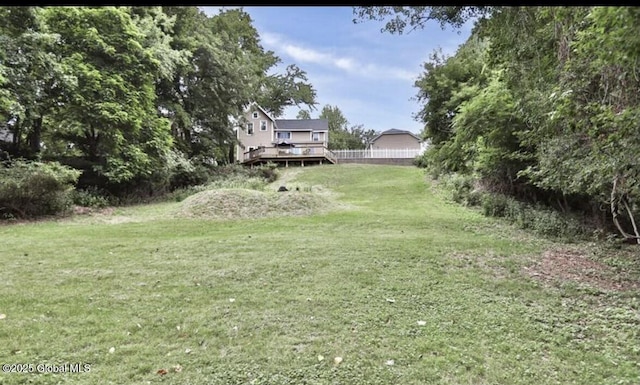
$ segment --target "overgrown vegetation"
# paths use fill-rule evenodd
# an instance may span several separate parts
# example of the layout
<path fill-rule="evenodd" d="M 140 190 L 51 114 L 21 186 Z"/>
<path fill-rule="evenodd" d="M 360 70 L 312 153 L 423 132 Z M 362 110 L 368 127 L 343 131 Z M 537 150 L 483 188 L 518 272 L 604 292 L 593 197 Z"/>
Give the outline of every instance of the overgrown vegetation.
<path fill-rule="evenodd" d="M 282 60 L 272 52 L 264 50 L 250 16 L 241 9 L 226 9 L 210 17 L 195 7 L 110 7 L 0 7 L 0 130 L 7 141 L 0 141 L 0 160 L 5 158 L 56 161 L 82 171 L 78 184 L 80 190 L 101 194 L 110 200 L 143 201 L 175 190 L 206 183 L 213 167 L 232 162 L 235 143 L 234 122 L 241 118 L 244 107 L 254 100 L 274 116 L 280 115 L 287 106 L 314 106 L 316 95 L 303 70 L 291 63 L 282 74 L 272 70 Z M 92 204 L 87 193 L 78 193 L 76 200 Z"/>
<path fill-rule="evenodd" d="M 424 137 L 432 143 L 420 163 L 437 175 L 456 173 L 473 176 L 489 191 L 506 195 L 560 212 L 573 212 L 590 217 L 592 222 L 603 230 L 617 232 L 624 240 L 640 242 L 637 218 L 640 211 L 640 136 L 637 129 L 640 107 L 640 69 L 636 60 L 640 47 L 640 11 L 634 7 L 358 7 L 355 11 L 359 19 L 387 20 L 385 30 L 396 34 L 420 28 L 432 19 L 446 25 L 458 26 L 476 17 L 471 37 L 450 57 L 436 51 L 424 65 L 425 71 L 415 84 L 424 108 L 415 116 L 425 123 Z"/>
<path fill-rule="evenodd" d="M 585 240 L 603 240 L 603 234 L 588 217 L 574 213 L 562 213 L 552 209 L 543 204 L 537 204 L 519 200 L 510 195 L 483 190 L 477 179 L 470 176 L 455 173 L 441 176 L 437 181 L 451 200 L 468 207 L 478 207 L 484 215 L 492 217 L 503 218 L 520 229 L 532 231 L 542 236 L 561 239 L 565 241 Z"/>
<path fill-rule="evenodd" d="M 17 161 L 0 163 L 0 218 L 6 219 L 13 218 L 25 218 L 36 216 L 61 214 L 70 210 L 73 202 L 73 187 L 79 176 L 80 172 L 62 165 L 56 162 L 45 163 L 41 162 L 17 160 Z"/>

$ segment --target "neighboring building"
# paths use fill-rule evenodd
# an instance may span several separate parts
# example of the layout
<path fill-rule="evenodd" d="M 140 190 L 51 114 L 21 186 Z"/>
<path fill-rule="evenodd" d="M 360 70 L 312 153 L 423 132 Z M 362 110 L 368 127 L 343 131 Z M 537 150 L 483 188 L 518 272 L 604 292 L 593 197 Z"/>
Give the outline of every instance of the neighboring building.
<path fill-rule="evenodd" d="M 239 144 L 236 147 L 236 160 L 241 163 L 248 164 L 264 163 L 269 161 L 283 163 L 286 167 L 290 164 L 321 163 L 325 162 L 336 163 L 335 157 L 328 149 L 328 121 L 324 119 L 274 119 L 256 103 L 252 103 L 245 113 L 245 122 L 235 130 Z"/>
<path fill-rule="evenodd" d="M 381 133 L 374 138 L 372 140 L 369 145 L 369 149 L 399 149 L 397 150 L 411 149 L 420 150 L 422 146 L 422 140 L 417 136 L 409 131 L 396 129 L 390 129 Z"/>
<path fill-rule="evenodd" d="M 0 128 L 0 141 L 11 143 L 13 142 L 13 133 L 7 129 Z"/>

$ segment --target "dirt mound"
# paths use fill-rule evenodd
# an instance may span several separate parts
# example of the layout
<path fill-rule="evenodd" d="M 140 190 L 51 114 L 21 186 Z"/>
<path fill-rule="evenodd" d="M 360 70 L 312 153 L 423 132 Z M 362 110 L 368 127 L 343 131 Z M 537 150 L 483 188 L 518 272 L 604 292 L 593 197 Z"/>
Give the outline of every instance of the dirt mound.
<path fill-rule="evenodd" d="M 184 200 L 176 212 L 177 215 L 188 217 L 220 219 L 253 218 L 281 216 L 287 216 L 308 215 L 320 213 L 330 210 L 335 206 L 327 197 L 317 194 L 300 191 L 277 192 L 269 191 L 261 191 L 245 189 L 217 189 L 204 191 L 193 195 Z"/>
<path fill-rule="evenodd" d="M 541 259 L 537 263 L 532 266 L 525 268 L 525 273 L 534 278 L 549 284 L 568 282 L 572 282 L 604 290 L 616 291 L 635 290 L 640 289 L 640 284 L 626 278 L 619 273 L 615 272 L 610 266 L 594 261 L 577 251 L 569 250 L 552 250 L 544 253 Z"/>

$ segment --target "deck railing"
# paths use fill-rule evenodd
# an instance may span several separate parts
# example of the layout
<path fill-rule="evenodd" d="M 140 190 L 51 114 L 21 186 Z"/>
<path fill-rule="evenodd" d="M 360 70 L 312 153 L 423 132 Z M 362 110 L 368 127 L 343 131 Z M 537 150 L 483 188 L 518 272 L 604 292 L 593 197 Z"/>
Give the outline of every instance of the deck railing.
<path fill-rule="evenodd" d="M 244 160 L 246 161 L 261 158 L 276 158 L 280 157 L 287 158 L 299 158 L 303 159 L 307 157 L 316 158 L 321 157 L 325 157 L 335 163 L 337 160 L 334 154 L 324 146 L 312 145 L 299 145 L 290 148 L 268 147 L 261 147 L 244 153 Z"/>
<path fill-rule="evenodd" d="M 322 145 L 311 145 L 297 145 L 291 148 L 269 147 L 261 147 L 244 153 L 244 160 L 247 161 L 262 158 L 299 158 L 303 159 L 307 157 L 325 157 L 335 163 L 340 159 L 373 159 L 377 158 L 388 159 L 407 159 L 414 158 L 422 153 L 423 149 L 373 149 L 351 150 L 330 150 Z"/>
<path fill-rule="evenodd" d="M 338 159 L 350 159 L 383 158 L 414 158 L 421 153 L 421 149 L 364 149 L 362 150 L 334 150 L 332 151 Z"/>

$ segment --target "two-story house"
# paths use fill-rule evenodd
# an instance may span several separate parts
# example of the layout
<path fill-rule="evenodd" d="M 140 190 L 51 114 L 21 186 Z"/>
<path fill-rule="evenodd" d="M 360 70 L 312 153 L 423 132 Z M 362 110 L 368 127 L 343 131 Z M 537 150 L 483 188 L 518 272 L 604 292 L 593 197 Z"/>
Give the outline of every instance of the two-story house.
<path fill-rule="evenodd" d="M 238 142 L 236 150 L 236 160 L 241 163 L 250 165 L 271 162 L 281 163 L 286 166 L 293 165 L 301 165 L 327 162 L 336 163 L 336 158 L 328 149 L 328 138 L 329 132 L 327 119 L 275 119 L 257 104 L 252 102 L 246 110 L 244 120 L 236 130 Z"/>

